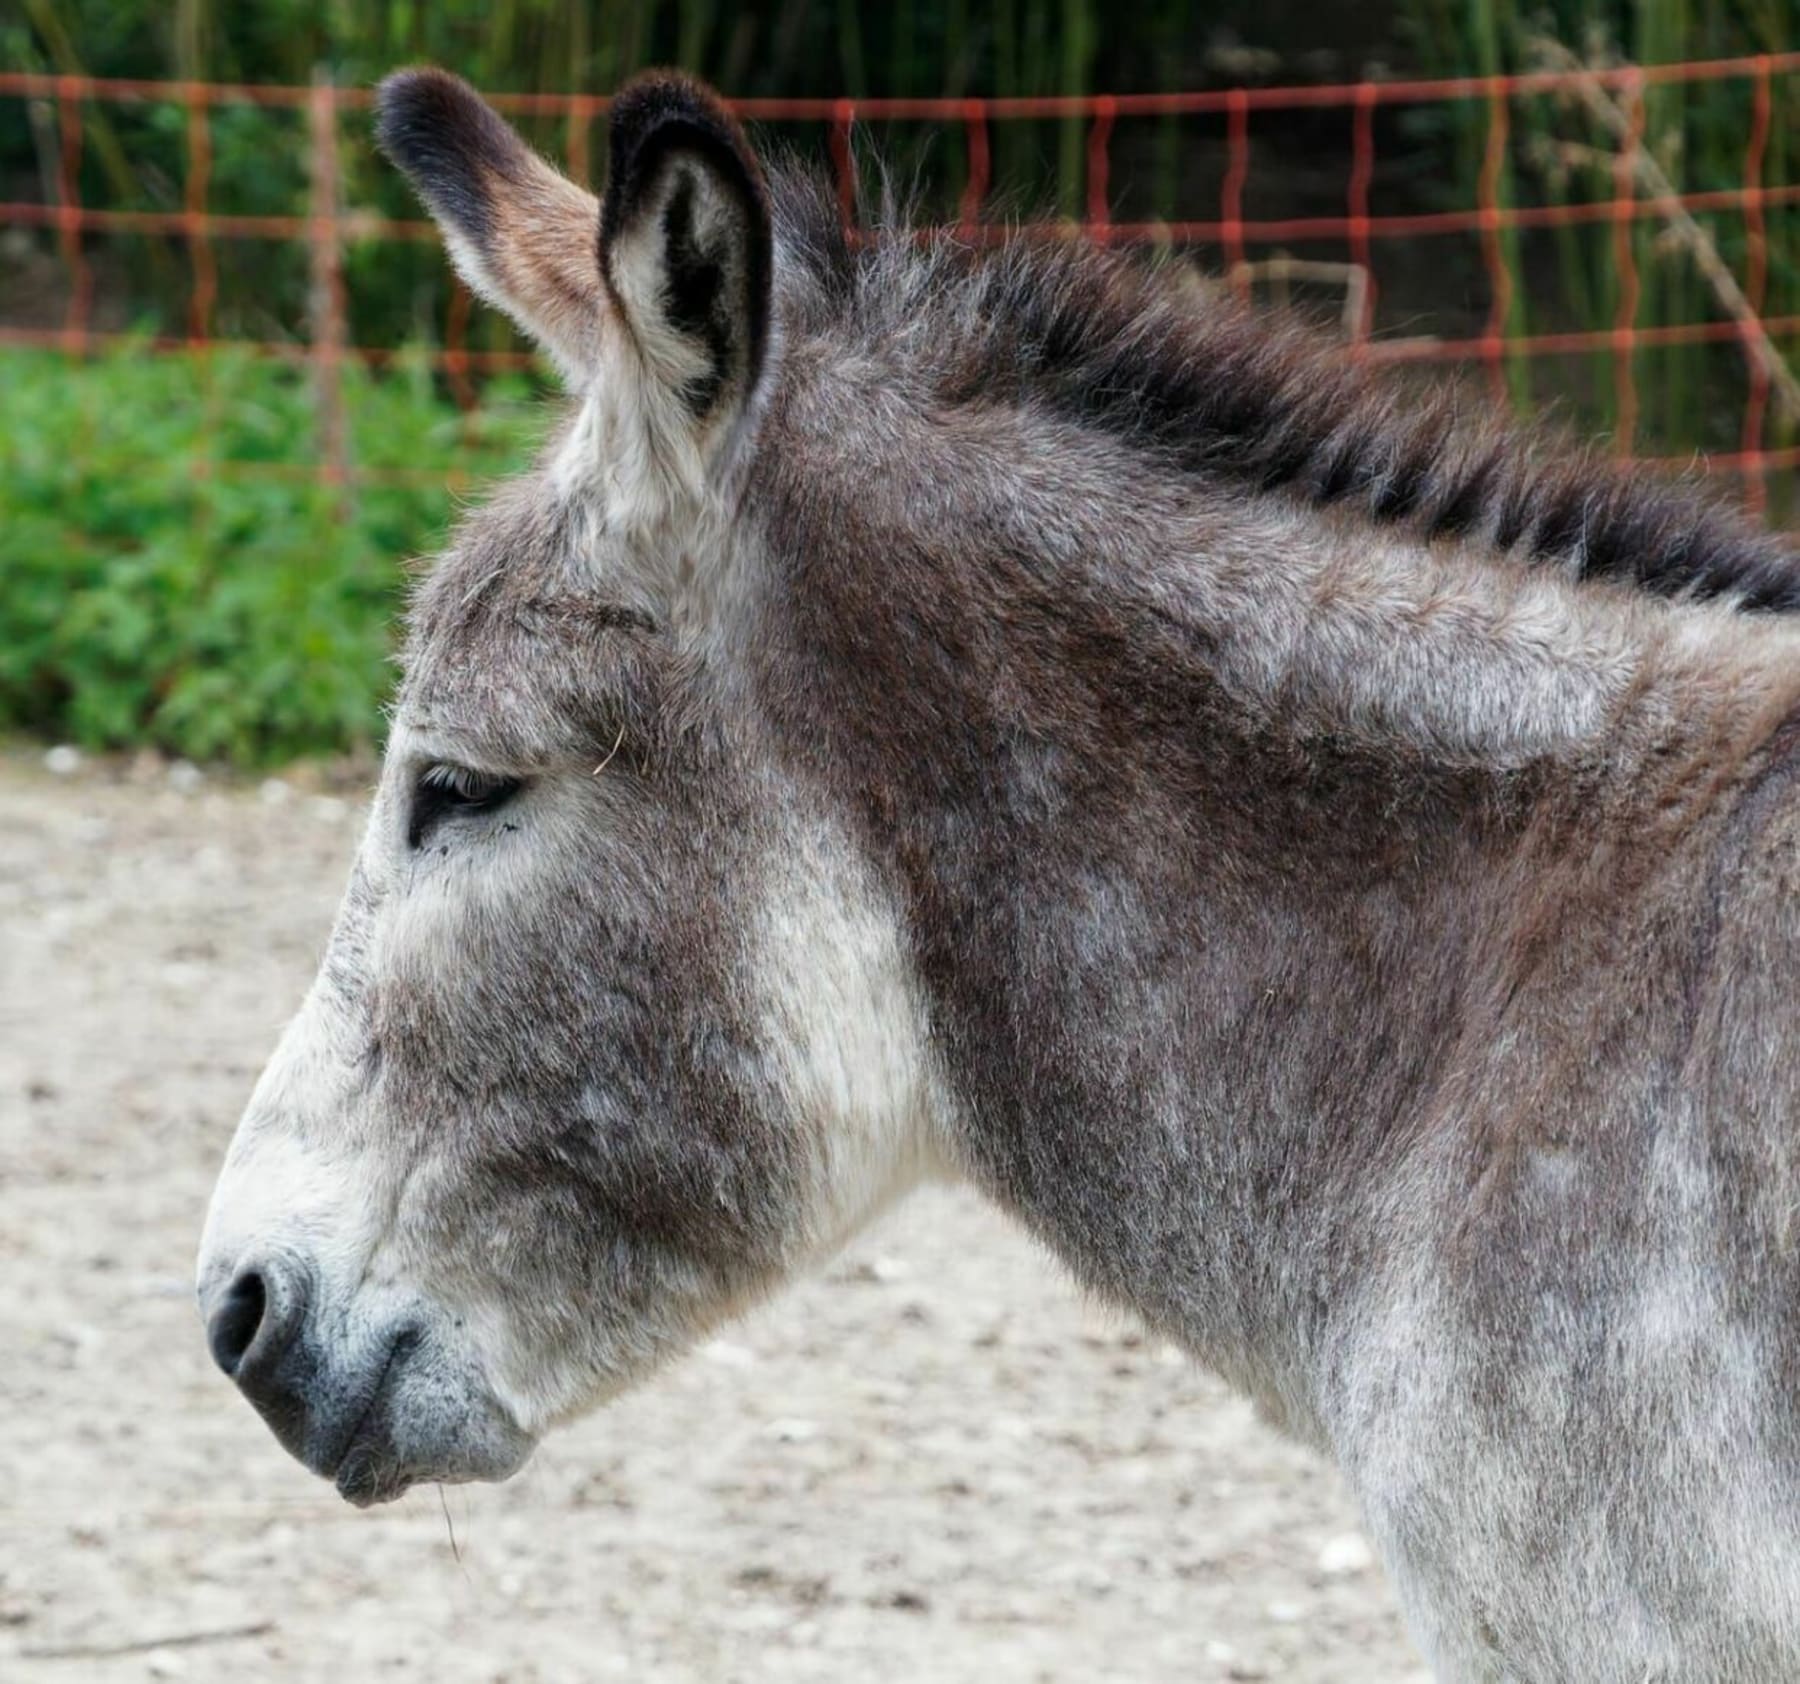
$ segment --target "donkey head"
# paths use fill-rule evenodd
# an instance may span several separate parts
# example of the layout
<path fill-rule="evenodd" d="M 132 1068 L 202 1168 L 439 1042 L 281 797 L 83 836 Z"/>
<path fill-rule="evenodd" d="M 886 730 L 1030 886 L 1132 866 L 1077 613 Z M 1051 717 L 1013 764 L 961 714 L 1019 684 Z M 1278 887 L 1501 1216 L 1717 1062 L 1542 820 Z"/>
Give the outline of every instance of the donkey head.
<path fill-rule="evenodd" d="M 316 982 L 259 1083 L 238 1130 L 212 1204 L 197 1276 L 212 1352 L 295 1455 L 358 1503 L 390 1498 L 418 1479 L 505 1477 L 548 1425 L 603 1400 L 825 1251 L 932 1162 L 937 1105 L 920 1001 L 888 889 L 762 722 L 747 654 L 765 581 L 747 506 L 777 352 L 772 225 L 762 176 L 738 126 L 710 93 L 673 75 L 640 79 L 613 104 L 608 188 L 600 201 L 551 170 L 461 81 L 425 70 L 395 76 L 380 92 L 380 139 L 428 203 L 466 280 L 543 343 L 578 400 L 538 467 L 471 517 L 416 595 L 390 741 L 367 833 Z"/>

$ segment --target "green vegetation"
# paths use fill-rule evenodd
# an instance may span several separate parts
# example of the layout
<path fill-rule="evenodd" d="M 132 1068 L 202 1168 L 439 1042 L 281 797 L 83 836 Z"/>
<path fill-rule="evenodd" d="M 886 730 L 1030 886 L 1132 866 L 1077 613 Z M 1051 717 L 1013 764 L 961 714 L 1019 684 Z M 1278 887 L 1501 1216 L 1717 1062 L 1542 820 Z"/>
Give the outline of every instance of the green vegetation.
<path fill-rule="evenodd" d="M 432 550 L 452 512 L 448 477 L 500 473 L 517 462 L 543 417 L 528 379 L 492 381 L 467 415 L 418 362 L 344 376 L 350 488 L 318 483 L 316 418 L 304 368 L 221 355 L 204 362 L 132 352 L 90 361 L 0 353 L 8 416 L 0 434 L 0 725 L 107 747 L 152 743 L 177 754 L 258 763 L 375 740 L 406 556 Z M 1151 0 L 1121 18 L 1091 0 L 901 0 L 881 8 L 844 0 L 260 0 L 29 0 L 0 12 L 0 67 L 134 78 L 364 86 L 399 63 L 441 61 L 492 91 L 600 91 L 648 63 L 681 63 L 738 96 L 1031 95 L 1531 70 L 1553 50 L 1646 63 L 1788 50 L 1800 37 L 1800 0 L 1392 0 L 1328 8 L 1298 0 Z M 1507 333 L 1605 332 L 1621 309 L 1617 234 L 1606 219 L 1503 233 L 1499 253 L 1512 278 Z M 1742 348 L 1732 340 L 1634 349 L 1635 448 L 1669 456 L 1737 449 L 1748 394 Z M 190 130 L 180 106 L 104 99 L 79 107 L 81 201 L 118 210 L 177 211 L 187 202 Z M 1111 134 L 1109 183 L 1120 219 L 1214 219 L 1227 164 L 1222 116 L 1121 117 Z M 1376 214 L 1474 206 L 1487 149 L 1489 107 L 1477 100 L 1379 112 Z M 1503 205 L 1605 204 L 1614 197 L 1617 138 L 1589 102 L 1549 95 L 1511 101 Z M 300 219 L 310 210 L 306 112 L 223 103 L 206 113 L 208 210 Z M 363 347 L 441 344 L 453 315 L 447 265 L 430 242 L 353 238 L 343 253 L 349 339 Z M 1491 296 L 1477 237 L 1377 241 L 1381 333 L 1479 335 Z M 1684 193 L 1742 185 L 1752 91 L 1741 81 L 1649 89 L 1642 132 L 1656 167 Z M 1260 218 L 1340 214 L 1346 185 L 1347 112 L 1257 113 L 1245 209 Z M 88 238 L 96 327 L 182 336 L 196 284 L 195 253 L 177 236 L 114 232 Z M 305 244 L 219 235 L 213 333 L 303 347 L 310 334 Z M 1088 128 L 1050 119 L 989 124 L 993 202 L 1017 211 L 1083 214 Z M 1647 217 L 1629 230 L 1641 329 L 1725 319 L 1686 239 Z M 1506 383 L 1519 410 L 1554 408 L 1581 433 L 1622 426 L 1611 346 L 1587 354 L 1510 362 Z M 902 183 L 919 182 L 926 215 L 956 216 L 969 159 L 959 124 L 881 122 L 872 137 Z M 0 98 L 0 199 L 54 199 L 62 136 L 54 102 Z M 67 285 L 54 232 L 9 230 L 0 244 L 0 324 L 60 323 Z M 374 155 L 365 112 L 345 111 L 338 127 L 342 204 L 405 218 L 419 214 L 403 182 Z M 1770 207 L 1764 316 L 1800 318 L 1800 207 Z M 1800 171 L 1800 76 L 1775 80 L 1762 180 L 1791 186 Z M 519 120 L 545 154 L 604 170 L 604 125 L 574 137 L 562 119 Z M 1749 270 L 1744 215 L 1726 208 L 1697 219 L 1734 275 Z M 498 312 L 477 309 L 467 325 L 471 350 L 513 350 L 521 343 Z M 763 142 L 824 153 L 823 124 L 771 123 Z M 1771 475 L 1770 514 L 1795 517 L 1795 475 Z M 1771 405 L 1764 442 L 1788 447 L 1800 432 Z M 1341 261 L 1342 241 L 1299 245 L 1292 256 Z M 1800 334 L 1778 347 L 1800 361 Z"/>
<path fill-rule="evenodd" d="M 486 91 L 605 91 L 646 65 L 679 63 L 739 97 L 1007 94 L 1023 96 L 1178 84 L 1201 76 L 1196 0 L 1160 0 L 1162 35 L 1115 29 L 1102 59 L 1100 0 L 907 0 L 882 8 L 838 0 L 440 0 L 372 0 L 366 4 L 263 0 L 253 7 L 203 0 L 27 0 L 11 12 L 0 6 L 0 67 L 103 76 L 305 85 L 322 71 L 343 88 L 366 87 L 398 65 L 429 61 L 451 66 Z M 182 208 L 188 172 L 187 114 L 174 104 L 100 102 L 83 107 L 79 191 L 86 204 L 161 212 Z M 304 110 L 225 104 L 210 111 L 208 207 L 217 213 L 299 217 L 308 214 L 308 128 Z M 345 257 L 354 336 L 379 346 L 441 330 L 448 296 L 441 262 L 430 245 L 362 242 Z M 245 240 L 227 245 L 213 319 L 224 336 L 270 339 L 304 337 L 307 270 L 302 246 Z M 1079 214 L 1084 204 L 1085 127 L 1047 120 L 996 126 L 994 184 L 1029 204 Z M 184 333 L 193 276 L 187 248 L 178 236 L 112 236 L 104 248 L 132 292 L 132 321 Z M 968 166 L 958 127 L 898 122 L 879 125 L 882 152 L 901 178 L 924 182 L 939 214 L 954 212 Z M 415 218 L 417 203 L 369 143 L 367 113 L 346 113 L 340 127 L 344 203 Z M 55 111 L 0 99 L 0 172 L 48 193 L 58 151 Z M 570 136 L 564 119 L 522 116 L 517 125 L 548 157 L 567 160 Z M 818 122 L 769 124 L 768 137 L 823 159 L 826 129 Z M 470 343 L 497 350 L 517 343 L 499 317 L 480 314 Z M 595 175 L 605 167 L 604 123 L 581 146 Z M 1220 13 L 1252 12 L 1250 0 L 1227 0 Z"/>
<path fill-rule="evenodd" d="M 303 376 L 272 362 L 216 357 L 205 367 L 185 358 L 124 354 L 81 365 L 47 354 L 7 354 L 0 363 L 8 407 L 0 463 L 0 724 L 98 748 L 151 744 L 178 755 L 253 764 L 375 742 L 390 681 L 389 630 L 403 597 L 404 560 L 436 546 L 452 513 L 448 493 L 431 485 L 324 487 L 302 469 L 290 480 L 249 466 L 304 463 L 310 454 L 312 414 Z M 522 459 L 545 414 L 518 380 L 491 385 L 479 414 L 465 418 L 421 374 L 403 369 L 386 376 L 346 375 L 354 459 L 377 474 L 395 468 L 447 477 L 454 461 L 496 475 Z"/>
<path fill-rule="evenodd" d="M 1407 0 L 1401 14 L 1409 53 L 1424 74 L 1448 76 L 1570 68 L 1572 63 L 1648 65 L 1789 51 L 1800 38 L 1800 7 L 1788 0 Z M 1514 282 L 1507 329 L 1510 334 L 1604 330 L 1615 324 L 1622 280 L 1613 224 L 1604 221 L 1506 235 L 1501 250 Z M 1639 447 L 1669 453 L 1737 449 L 1746 392 L 1744 356 L 1736 345 L 1686 343 L 1633 350 Z M 1586 100 L 1545 93 L 1512 101 L 1510 158 L 1499 187 L 1502 203 L 1566 205 L 1612 201 L 1618 140 Z M 1648 86 L 1643 95 L 1643 143 L 1657 170 L 1682 193 L 1730 190 L 1743 186 L 1753 98 L 1749 80 Z M 1635 325 L 1647 329 L 1725 319 L 1687 244 L 1656 217 L 1634 223 L 1630 249 L 1639 284 Z M 1582 428 L 1619 427 L 1613 352 L 1604 349 L 1582 362 L 1512 363 L 1508 380 L 1520 411 L 1571 403 Z M 1414 131 L 1426 143 L 1448 144 L 1457 163 L 1440 196 L 1444 202 L 1471 203 L 1487 137 L 1488 109 L 1475 103 L 1421 109 Z M 1800 216 L 1791 208 L 1770 208 L 1766 218 L 1767 278 L 1761 313 L 1770 319 L 1800 314 Z M 1767 185 L 1791 184 L 1800 154 L 1800 114 L 1794 77 L 1775 77 L 1762 176 Z M 1701 214 L 1697 221 L 1734 276 L 1747 274 L 1746 218 L 1733 209 Z M 1796 443 L 1797 430 L 1771 411 L 1765 443 L 1774 449 Z M 1793 363 L 1800 336 L 1787 335 L 1780 347 Z M 1640 173 L 1633 194 L 1651 198 Z"/>

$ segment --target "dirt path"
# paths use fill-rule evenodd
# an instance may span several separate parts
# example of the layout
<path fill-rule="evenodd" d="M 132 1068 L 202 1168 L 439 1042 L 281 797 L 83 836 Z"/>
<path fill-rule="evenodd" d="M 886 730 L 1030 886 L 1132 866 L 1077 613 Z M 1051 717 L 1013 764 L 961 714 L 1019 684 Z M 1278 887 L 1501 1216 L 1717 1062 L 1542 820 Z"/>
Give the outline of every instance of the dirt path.
<path fill-rule="evenodd" d="M 350 803 L 284 786 L 243 790 L 99 768 L 53 777 L 37 754 L 0 756 L 0 1611 L 0 1680 L 103 1684 L 125 1679 L 533 1681 L 925 1681 L 929 1684 L 1274 1679 L 1310 1684 L 1412 1684 L 1424 1678 L 1334 1477 L 1179 1356 L 1080 1301 L 1053 1265 L 971 1197 L 920 1197 L 833 1267 L 630 1399 L 554 1440 L 510 1486 L 415 1491 L 396 1506 L 360 1515 L 295 1466 L 207 1363 L 189 1293 L 192 1253 L 216 1164 L 256 1069 L 311 973 L 361 817 Z M 51 1653 L 247 1629 L 253 1633 L 114 1655 Z"/>

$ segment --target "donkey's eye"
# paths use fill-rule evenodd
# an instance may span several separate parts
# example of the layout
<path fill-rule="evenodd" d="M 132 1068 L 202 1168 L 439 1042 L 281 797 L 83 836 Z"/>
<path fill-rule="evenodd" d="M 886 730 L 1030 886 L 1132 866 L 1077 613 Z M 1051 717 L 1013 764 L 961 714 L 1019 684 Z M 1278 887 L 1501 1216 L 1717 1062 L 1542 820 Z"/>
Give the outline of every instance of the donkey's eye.
<path fill-rule="evenodd" d="M 490 812 L 506 803 L 522 788 L 522 780 L 447 763 L 432 764 L 420 775 L 414 793 L 408 829 L 409 846 L 419 847 L 442 820 L 456 815 Z"/>

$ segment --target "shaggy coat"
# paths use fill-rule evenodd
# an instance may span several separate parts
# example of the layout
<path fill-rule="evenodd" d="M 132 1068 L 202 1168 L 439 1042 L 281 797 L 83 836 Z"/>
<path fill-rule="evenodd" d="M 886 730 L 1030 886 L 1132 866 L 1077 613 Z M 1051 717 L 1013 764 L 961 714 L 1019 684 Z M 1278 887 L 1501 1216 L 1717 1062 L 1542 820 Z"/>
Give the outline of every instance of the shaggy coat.
<path fill-rule="evenodd" d="M 1118 253 L 1024 241 L 984 253 L 890 229 L 850 240 L 817 183 L 760 166 L 731 117 L 693 83 L 651 77 L 617 99 L 605 209 L 538 161 L 463 84 L 415 71 L 383 88 L 381 138 L 430 204 L 466 277 L 543 339 L 578 400 L 538 467 L 471 515 L 416 597 L 383 788 L 321 979 L 250 1104 L 216 1198 L 200 1271 L 215 1353 L 292 1449 L 359 1501 L 391 1496 L 417 1478 L 504 1475 L 549 1425 L 612 1394 L 832 1247 L 922 1176 L 967 1178 L 1030 1228 L 1089 1287 L 1180 1341 L 1341 1467 L 1439 1676 L 1488 1684 L 1746 1684 L 1800 1676 L 1800 620 L 1800 570 L 1787 548 L 1676 487 L 1461 415 L 1453 395 L 1396 394 L 1315 341 Z"/>

